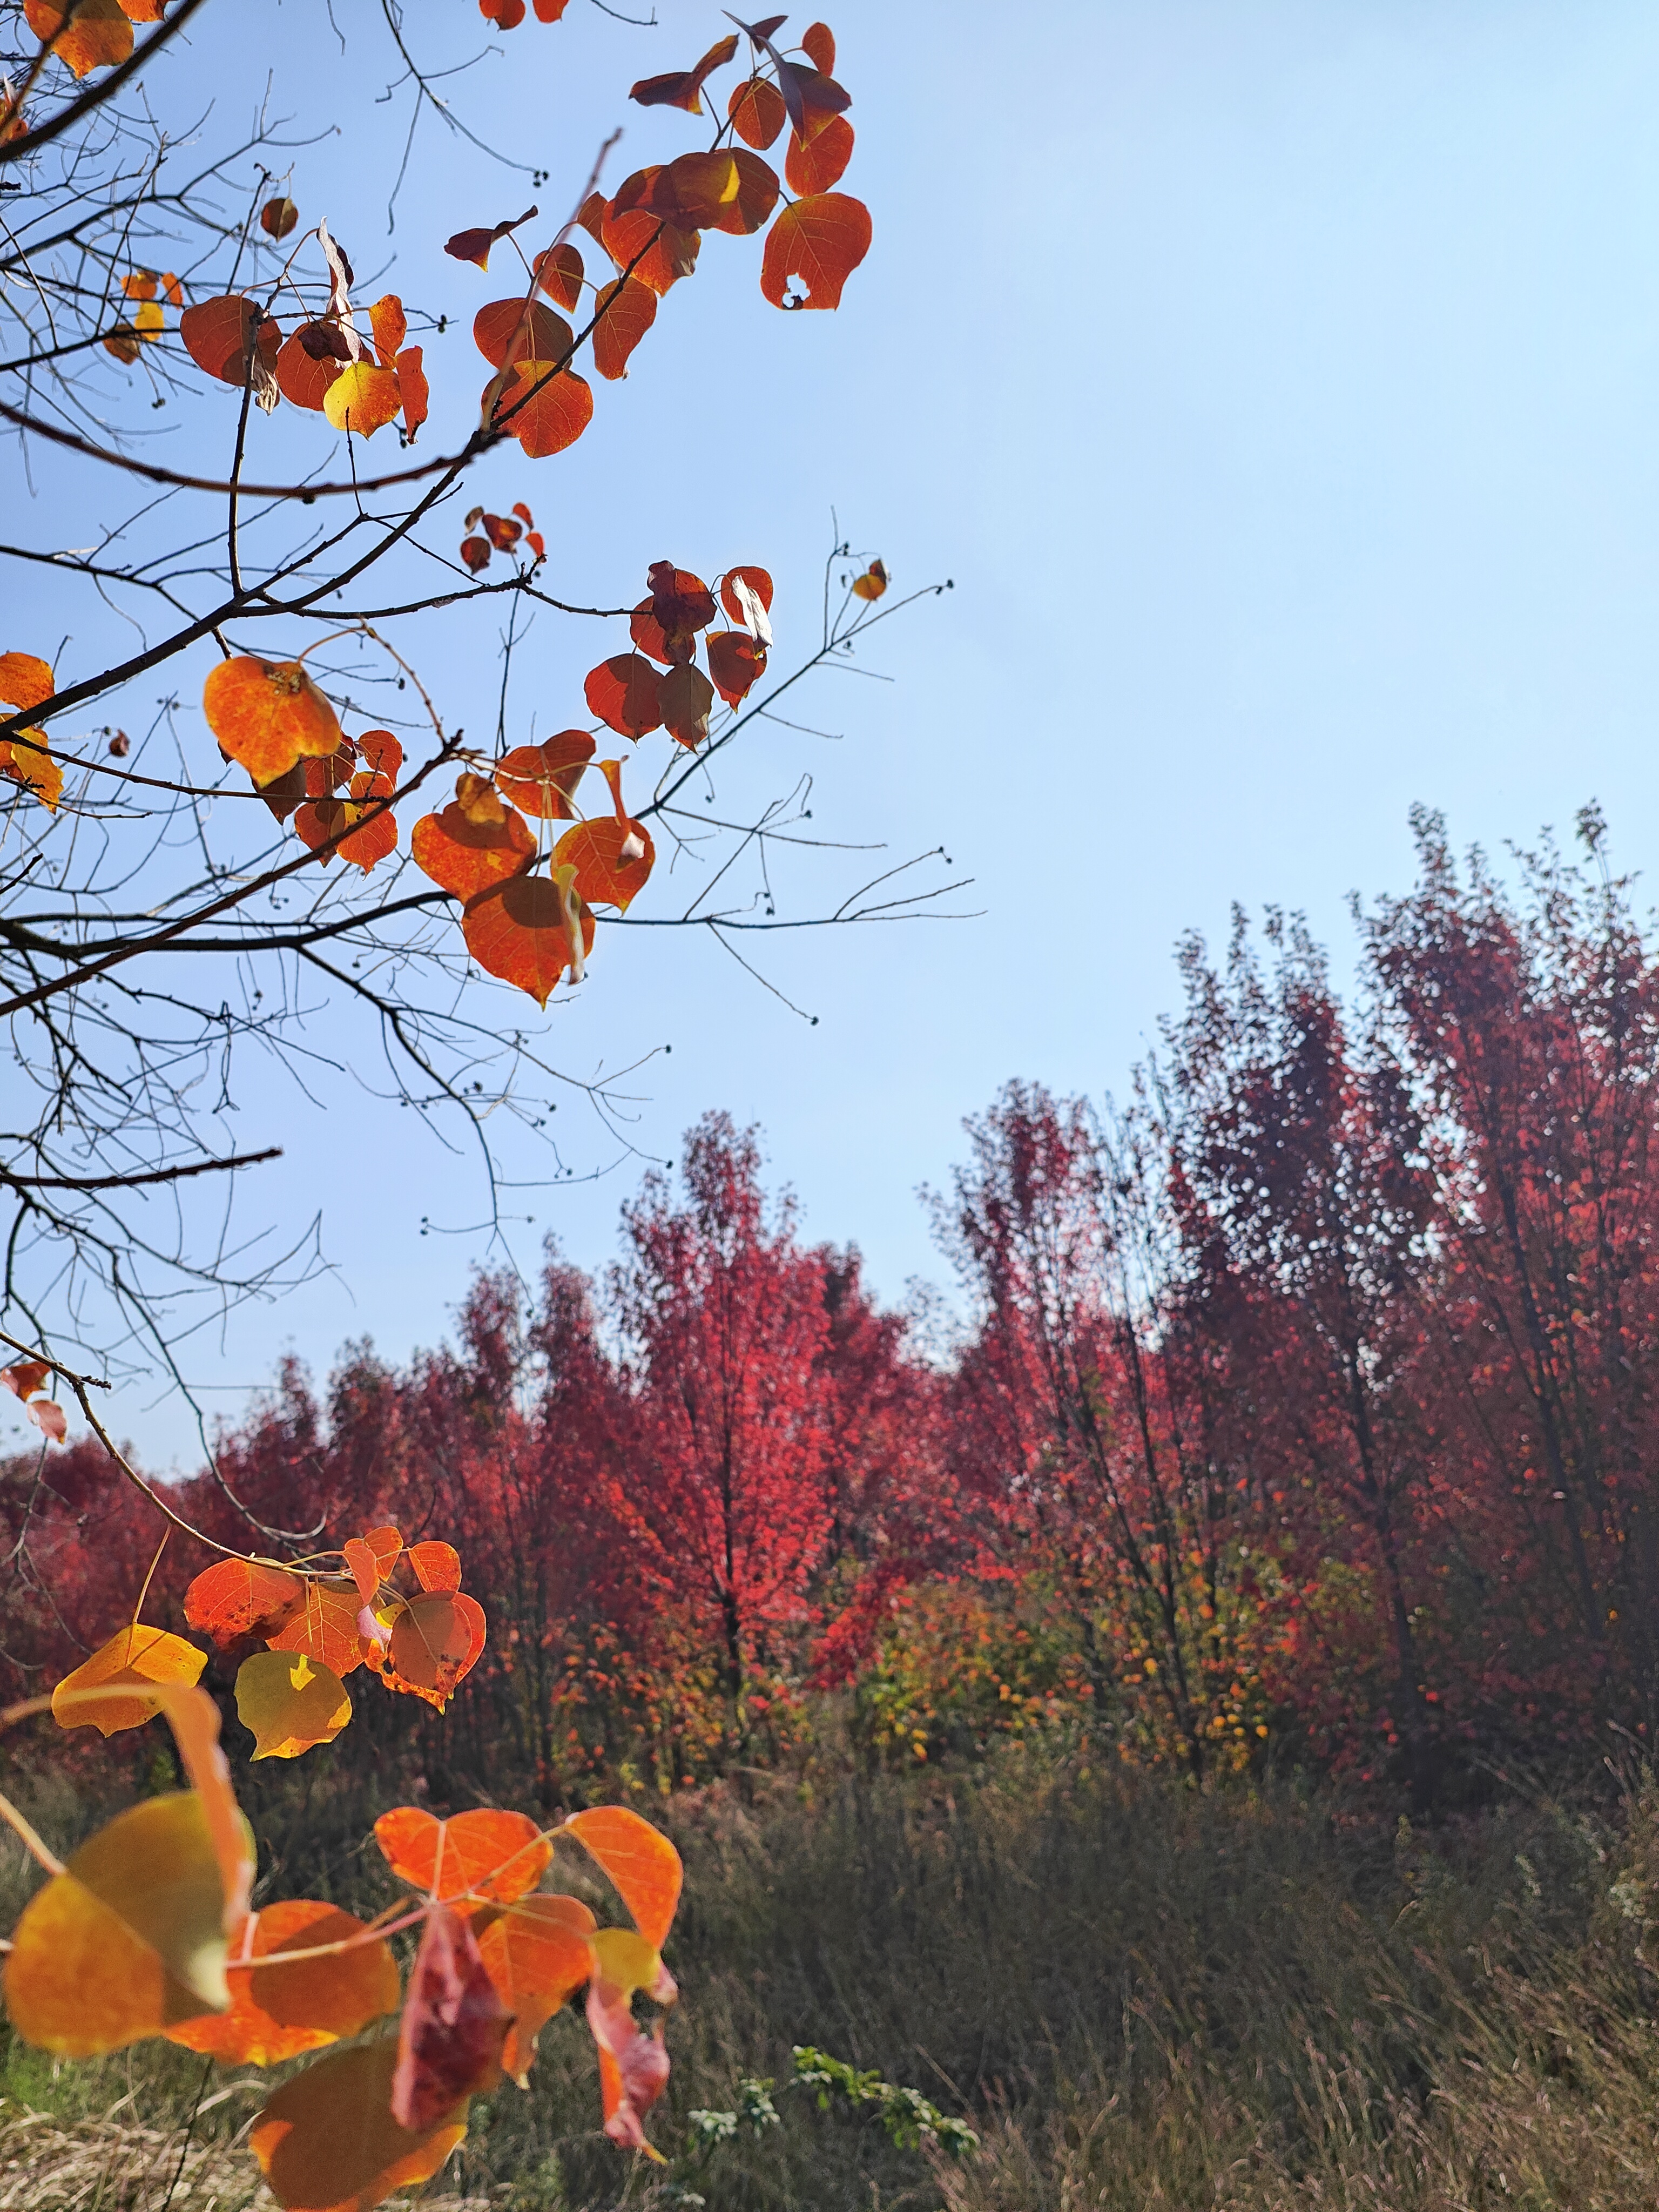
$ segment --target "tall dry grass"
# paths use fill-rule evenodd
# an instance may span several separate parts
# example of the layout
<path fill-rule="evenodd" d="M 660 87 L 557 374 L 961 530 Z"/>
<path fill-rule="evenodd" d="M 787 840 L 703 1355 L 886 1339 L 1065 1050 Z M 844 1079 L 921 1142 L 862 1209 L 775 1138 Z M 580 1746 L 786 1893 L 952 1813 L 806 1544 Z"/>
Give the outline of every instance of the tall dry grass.
<path fill-rule="evenodd" d="M 1614 1808 L 1506 1807 L 1423 1834 L 1358 1819 L 1335 1800 L 1279 1790 L 1196 1798 L 1173 1786 L 1090 1781 L 1030 1760 L 963 1780 L 843 1781 L 813 1799 L 781 1778 L 680 1802 L 667 1813 L 688 1861 L 687 1899 L 671 1955 L 685 1996 L 670 2032 L 676 2073 L 655 2133 L 676 2157 L 666 2175 L 620 2160 L 599 2136 L 592 2057 L 578 2016 L 550 2024 L 534 2091 L 480 2100 L 470 2142 L 437 2186 L 453 2198 L 536 2211 L 705 2199 L 711 2211 L 1116 2212 L 1161 2205 L 1237 2212 L 1349 2206 L 1418 2212 L 1499 2207 L 1625 2212 L 1659 2203 L 1659 1850 L 1651 1794 Z M 201 2084 L 197 2063 L 165 2051 L 58 2069 L 14 2047 L 0 2085 L 0 2207 L 160 2209 L 171 2172 L 161 2148 Z M 915 2087 L 981 2130 L 981 2153 L 964 2164 L 892 2146 L 866 2120 L 784 2091 L 781 2125 L 696 2160 L 684 2154 L 691 2108 L 733 2106 L 740 2075 L 787 2077 L 794 2044 L 811 2042 Z M 371 1808 L 311 1794 L 305 1821 L 269 1808 L 284 1855 L 283 1887 L 378 1904 L 384 1875 L 343 1841 Z M 198 2122 L 173 2205 L 233 2210 L 248 2194 L 235 2149 L 254 2102 L 242 2069 Z M 109 2168 L 100 2191 L 84 2190 L 94 2151 Z"/>

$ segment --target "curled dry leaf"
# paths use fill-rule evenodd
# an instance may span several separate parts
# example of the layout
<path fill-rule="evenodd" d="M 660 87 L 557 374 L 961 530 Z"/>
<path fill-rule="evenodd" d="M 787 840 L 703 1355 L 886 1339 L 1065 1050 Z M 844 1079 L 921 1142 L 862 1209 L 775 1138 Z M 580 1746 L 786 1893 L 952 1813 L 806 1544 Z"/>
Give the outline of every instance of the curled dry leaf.
<path fill-rule="evenodd" d="M 401 397 L 405 433 L 411 442 L 428 416 L 429 388 L 423 368 L 423 348 L 416 346 L 404 348 L 398 356 L 394 365 Z"/>
<path fill-rule="evenodd" d="M 861 202 L 841 193 L 825 192 L 794 201 L 782 210 L 769 234 L 763 255 L 762 294 L 774 306 L 830 309 L 838 307 L 846 280 L 867 254 L 872 234 L 870 216 Z M 787 294 L 792 280 L 805 286 L 806 297 Z"/>
<path fill-rule="evenodd" d="M 0 1384 L 21 1400 L 27 1400 L 42 1390 L 48 1376 L 53 1370 L 45 1362 L 21 1362 L 0 1370 Z"/>
<path fill-rule="evenodd" d="M 489 2090 L 500 2081 L 500 2054 L 512 2019 L 484 1966 L 470 1921 L 440 1905 L 428 1912 L 403 2009 L 397 2063 L 392 2084 L 391 2111 L 396 2124 L 414 2134 L 433 2125 L 471 2095 Z"/>
<path fill-rule="evenodd" d="M 733 90 L 728 104 L 728 114 L 738 133 L 750 147 L 763 151 L 774 143 L 788 119 L 782 95 L 775 85 L 764 78 L 753 77 Z"/>
<path fill-rule="evenodd" d="M 447 241 L 443 251 L 451 257 L 471 262 L 482 270 L 487 269 L 490 248 L 499 240 L 538 216 L 538 207 L 532 205 L 519 217 L 500 222 L 490 228 L 474 228 L 458 232 Z"/>
<path fill-rule="evenodd" d="M 24 0 L 23 14 L 31 31 L 40 40 L 51 42 L 52 53 L 79 79 L 96 69 L 114 66 L 126 60 L 134 51 L 131 22 L 116 0 Z"/>
<path fill-rule="evenodd" d="M 4 1969 L 4 1996 L 11 2025 L 24 2039 L 61 2057 L 82 2057 L 117 2050 L 195 2016 L 227 2008 L 225 1887 L 204 1800 L 191 1790 L 143 1801 L 97 1831 L 30 1901 L 15 1928 Z"/>
<path fill-rule="evenodd" d="M 161 1701 L 147 1686 L 171 1682 L 194 1685 L 201 1675 L 207 1656 L 199 1648 L 161 1629 L 134 1623 L 124 1628 L 62 1680 L 52 1692 L 52 1715 L 63 1729 L 94 1725 L 104 1737 L 144 1725 L 161 1710 Z"/>
<path fill-rule="evenodd" d="M 352 1705 L 339 1676 L 319 1662 L 314 1662 L 306 1655 L 272 1650 L 251 1655 L 238 1671 L 234 1692 L 238 1717 L 256 1740 L 252 1759 L 297 1757 L 318 1743 L 333 1741 L 351 1720 Z"/>
<path fill-rule="evenodd" d="M 515 877 L 470 901 L 463 916 L 463 933 L 471 955 L 485 971 L 527 992 L 542 1007 L 568 969 L 573 983 L 580 982 L 595 935 L 595 920 L 575 891 L 573 871 L 566 867 L 550 877 L 538 873 Z"/>
<path fill-rule="evenodd" d="M 342 732 L 332 708 L 298 662 L 271 663 L 253 656 L 237 656 L 216 665 L 204 685 L 204 708 L 210 726 L 225 752 L 247 769 L 256 784 L 264 786 L 302 758 L 331 755 L 341 746 Z"/>
<path fill-rule="evenodd" d="M 406 2131 L 393 2118 L 390 2105 L 398 2045 L 387 2039 L 325 2056 L 277 2088 L 252 2127 L 249 2142 L 269 2188 L 286 2212 L 364 2212 L 398 2188 L 415 2188 L 434 2175 L 465 2136 L 465 2106 L 463 2102 L 422 2132 Z"/>
<path fill-rule="evenodd" d="M 481 1958 L 506 2007 L 514 2016 L 501 2052 L 501 2066 L 520 2087 L 526 2087 L 540 2029 L 592 1976 L 593 1960 L 589 1939 L 596 1926 L 592 1911 L 574 1897 L 538 1894 L 525 1897 L 514 1906 L 483 1921 L 478 1938 Z"/>
<path fill-rule="evenodd" d="M 231 2006 L 225 2014 L 204 2015 L 167 2030 L 167 2040 L 229 2064 L 275 2064 L 359 2033 L 371 2021 L 398 2008 L 400 1978 L 388 1944 L 362 1940 L 369 1934 L 363 1922 L 325 1902 L 297 1899 L 279 1901 L 246 1918 L 231 1940 L 226 1971 Z M 262 1965 L 272 1954 L 337 1943 L 352 1946 L 331 1956 L 297 1958 L 283 1964 Z"/>
<path fill-rule="evenodd" d="M 502 794 L 526 815 L 546 819 L 572 819 L 571 799 L 595 750 L 595 740 L 588 732 L 567 729 L 538 745 L 515 748 L 495 766 L 495 780 Z"/>
<path fill-rule="evenodd" d="M 735 33 L 720 39 L 691 70 L 662 74 L 636 82 L 631 88 L 629 97 L 641 105 L 669 105 L 696 116 L 703 113 L 701 90 L 708 75 L 732 60 L 736 52 L 737 40 Z"/>
<path fill-rule="evenodd" d="M 588 1988 L 587 2020 L 599 2053 L 602 2104 L 605 2134 L 621 2148 L 642 2151 L 661 2162 L 643 2136 L 642 2118 L 666 2087 L 670 2067 L 659 2021 L 646 2031 L 635 2019 L 632 1999 L 640 1989 L 661 2005 L 672 2004 L 678 1991 L 653 1945 L 634 1931 L 613 1929 L 599 1930 L 591 1940 L 595 1969 Z"/>
<path fill-rule="evenodd" d="M 552 1844 L 526 1814 L 489 1808 L 466 1811 L 443 1820 L 420 1808 L 403 1807 L 383 1814 L 375 1823 L 374 1835 L 392 1873 L 417 1890 L 453 1903 L 466 1899 L 501 1906 L 528 1896 L 552 1861 Z"/>

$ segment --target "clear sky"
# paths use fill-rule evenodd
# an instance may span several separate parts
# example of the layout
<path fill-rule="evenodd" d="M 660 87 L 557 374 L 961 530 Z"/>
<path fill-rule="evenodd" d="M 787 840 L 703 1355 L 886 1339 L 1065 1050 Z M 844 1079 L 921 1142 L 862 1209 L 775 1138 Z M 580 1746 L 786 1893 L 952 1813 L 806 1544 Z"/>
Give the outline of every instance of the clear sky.
<path fill-rule="evenodd" d="M 903 856 L 943 844 L 981 919 L 774 937 L 760 963 L 811 1027 L 700 937 L 611 932 L 578 1005 L 550 1020 L 562 1064 L 582 1076 L 671 1045 L 635 1079 L 641 1149 L 672 1158 L 681 1128 L 710 1106 L 764 1126 L 770 1175 L 794 1186 L 811 1236 L 858 1243 L 884 1297 L 940 1270 L 915 1193 L 961 1155 L 960 1121 L 1018 1073 L 1069 1091 L 1119 1089 L 1176 997 L 1171 945 L 1190 927 L 1219 939 L 1232 902 L 1299 908 L 1345 953 L 1347 897 L 1407 887 L 1413 801 L 1444 809 L 1455 842 L 1499 850 L 1601 800 L 1619 864 L 1652 872 L 1659 545 L 1659 16 L 1647 0 L 1065 0 L 1028 12 L 975 0 L 835 0 L 832 22 L 860 141 L 846 184 L 872 207 L 876 244 L 837 315 L 781 316 L 759 299 L 754 246 L 714 239 L 580 447 L 536 467 L 492 456 L 477 495 L 530 499 L 549 538 L 552 586 L 628 599 L 662 555 L 707 574 L 744 559 L 773 569 L 780 657 L 812 632 L 832 517 L 904 587 L 950 576 L 954 591 L 891 627 L 860 674 L 825 674 L 796 711 L 836 740 L 773 731 L 744 774 L 757 793 L 814 775 L 816 828 Z M 322 1369 L 343 1337 L 368 1333 L 393 1358 L 438 1336 L 483 1245 L 479 1220 L 479 1182 L 398 1115 L 325 1077 L 322 1111 L 262 1080 L 240 1099 L 239 1143 L 287 1142 L 256 1202 L 285 1214 L 320 1207 L 336 1274 L 198 1348 L 194 1375 L 225 1411 L 292 1345 Z M 297 155 L 292 190 L 307 222 L 325 211 L 362 272 L 395 249 L 399 288 L 462 319 L 428 353 L 439 404 L 468 405 L 480 377 L 465 331 L 487 283 L 435 251 L 452 228 L 519 212 L 526 183 L 424 121 L 389 242 L 384 207 L 408 114 L 370 30 L 340 52 L 314 0 L 284 0 L 272 110 L 338 122 L 340 134 Z M 627 106 L 634 77 L 690 63 L 723 27 L 714 8 L 658 0 L 659 27 L 633 30 L 574 0 L 566 23 L 491 39 L 462 0 L 412 0 L 410 33 L 434 63 L 485 57 L 450 84 L 458 109 L 507 153 L 550 169 L 544 210 L 572 199 L 605 126 L 627 125 L 612 176 L 693 143 L 684 118 Z M 637 1160 L 595 1182 L 518 1194 L 525 1263 L 550 1226 L 580 1261 L 604 1262 Z M 236 0 L 217 0 L 182 66 L 240 114 L 264 88 Z M 424 672 L 456 720 L 493 716 L 492 634 L 434 626 Z M 593 636 L 548 623 L 531 644 L 542 732 L 574 720 Z M 117 1421 L 160 1462 L 189 1449 L 177 1415 L 133 1399 Z M 860 862 L 802 866 L 786 908 L 812 912 Z M 564 1157 L 580 1173 L 617 1157 L 569 1103 Z"/>

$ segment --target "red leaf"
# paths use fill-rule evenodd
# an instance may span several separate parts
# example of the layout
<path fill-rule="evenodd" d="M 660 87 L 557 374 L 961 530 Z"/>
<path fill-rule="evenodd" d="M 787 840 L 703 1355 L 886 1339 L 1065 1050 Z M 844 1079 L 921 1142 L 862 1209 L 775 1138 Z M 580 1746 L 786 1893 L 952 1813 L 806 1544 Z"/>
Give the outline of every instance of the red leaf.
<path fill-rule="evenodd" d="M 716 610 L 714 599 L 701 579 L 691 572 L 678 570 L 669 562 L 659 561 L 652 564 L 647 574 L 652 592 L 653 613 L 672 659 L 679 660 L 688 657 L 684 649 L 694 642 L 696 632 L 713 622 Z"/>
<path fill-rule="evenodd" d="M 464 902 L 505 879 L 520 874 L 534 861 L 536 840 L 519 814 L 503 805 L 485 783 L 493 807 L 469 793 L 466 803 L 451 803 L 440 814 L 424 817 L 415 825 L 410 849 L 416 864 L 429 878 Z M 457 787 L 481 782 L 484 780 L 464 776 Z"/>
<path fill-rule="evenodd" d="M 331 327 L 319 322 L 301 325 L 282 346 L 276 358 L 275 371 L 280 391 L 292 404 L 313 411 L 322 411 L 325 392 L 341 372 L 342 362 L 327 353 L 319 354 L 306 343 L 307 333 L 325 331 Z"/>
<path fill-rule="evenodd" d="M 803 33 L 799 42 L 816 70 L 826 76 L 833 76 L 836 59 L 836 40 L 828 26 L 820 21 L 811 24 Z"/>
<path fill-rule="evenodd" d="M 612 380 L 626 376 L 629 356 L 654 321 L 658 295 L 635 276 L 605 285 L 597 295 L 593 334 L 593 362 L 599 374 Z"/>
<path fill-rule="evenodd" d="M 644 210 L 613 213 L 606 210 L 602 223 L 601 241 L 619 269 L 630 272 L 659 296 L 695 269 L 701 242 L 697 233 L 683 229 Z"/>
<path fill-rule="evenodd" d="M 391 1639 L 381 1673 L 386 1687 L 417 1695 L 441 1712 L 460 1680 L 470 1672 L 486 1645 L 486 1623 L 482 1608 L 470 1595 L 458 1592 L 424 1592 L 408 1601 L 392 1620 Z"/>
<path fill-rule="evenodd" d="M 758 603 L 763 614 L 769 616 L 774 599 L 774 586 L 769 573 L 758 566 L 743 565 L 729 568 L 721 584 L 720 602 L 730 619 L 756 635 L 763 645 L 770 645 L 769 623 L 757 627 L 752 605 L 744 605 L 744 592 Z"/>
<path fill-rule="evenodd" d="M 684 652 L 678 655 L 670 652 L 665 636 L 654 614 L 653 599 L 647 598 L 638 604 L 630 615 L 630 636 L 640 651 L 666 665 L 672 665 L 676 659 L 684 657 Z"/>
<path fill-rule="evenodd" d="M 472 536 L 462 540 L 459 549 L 460 556 L 469 569 L 476 574 L 489 565 L 491 556 L 491 548 L 487 539 L 477 536 Z"/>
<path fill-rule="evenodd" d="M 763 254 L 761 287 L 763 296 L 775 306 L 832 309 L 838 306 L 846 279 L 867 254 L 872 234 L 869 212 L 859 200 L 831 191 L 797 200 L 781 211 L 767 238 Z M 807 297 L 785 297 L 792 277 L 806 286 Z"/>
<path fill-rule="evenodd" d="M 718 690 L 729 705 L 738 706 L 766 669 L 766 655 L 751 637 L 743 632 L 722 632 L 711 634 L 705 641 L 710 674 Z"/>
<path fill-rule="evenodd" d="M 728 106 L 728 113 L 738 135 L 752 148 L 763 150 L 774 143 L 787 118 L 784 100 L 775 86 L 766 79 L 753 77 L 733 90 Z"/>
<path fill-rule="evenodd" d="M 580 251 L 573 245 L 566 242 L 536 256 L 532 264 L 538 287 L 561 307 L 572 311 L 579 305 L 585 267 Z"/>
<path fill-rule="evenodd" d="M 487 268 L 489 252 L 495 243 L 538 215 L 539 210 L 533 205 L 518 218 L 501 222 L 490 228 L 471 228 L 457 233 L 447 241 L 444 251 L 453 258 L 472 262 L 482 270 Z"/>
<path fill-rule="evenodd" d="M 183 312 L 179 333 L 192 359 L 209 374 L 240 388 L 245 380 L 246 354 L 260 310 L 242 295 L 226 295 L 204 301 Z M 258 324 L 258 349 L 268 368 L 273 374 L 282 341 L 281 331 L 274 318 L 263 317 Z"/>
<path fill-rule="evenodd" d="M 790 189 L 799 195 L 810 196 L 826 192 L 839 180 L 851 159 L 854 140 L 854 130 L 842 116 L 831 118 L 806 147 L 792 133 L 784 170 Z"/>
<path fill-rule="evenodd" d="M 293 1618 L 305 1603 L 305 1585 L 301 1577 L 282 1569 L 249 1559 L 230 1559 L 218 1562 L 195 1577 L 186 1590 L 183 1605 L 187 1625 L 210 1636 L 220 1650 L 228 1649 L 246 1635 L 269 1638 Z"/>
<path fill-rule="evenodd" d="M 52 1370 L 43 1362 L 21 1363 L 0 1370 L 0 1382 L 20 1399 L 26 1400 L 42 1390 Z"/>
<path fill-rule="evenodd" d="M 851 104 L 849 95 L 832 77 L 814 69 L 805 68 L 774 55 L 778 82 L 791 122 L 803 143 L 809 143 L 834 116 L 842 112 Z"/>
<path fill-rule="evenodd" d="M 641 105 L 671 105 L 694 115 L 702 112 L 701 89 L 708 75 L 731 60 L 737 48 L 736 34 L 728 34 L 711 47 L 692 70 L 665 73 L 635 83 L 629 96 Z"/>
<path fill-rule="evenodd" d="M 614 656 L 591 671 L 585 683 L 585 696 L 595 717 L 622 735 L 635 739 L 662 726 L 656 670 L 641 655 L 634 653 Z"/>
<path fill-rule="evenodd" d="M 495 403 L 494 425 L 518 439 L 527 458 L 543 458 L 562 451 L 579 439 L 592 418 L 592 392 L 586 380 L 567 369 L 556 374 L 553 362 L 532 361 L 520 362 Z"/>
<path fill-rule="evenodd" d="M 609 761 L 599 764 L 611 787 L 615 807 L 615 817 L 580 823 L 562 836 L 554 851 L 554 866 L 574 869 L 575 888 L 587 905 L 611 904 L 623 913 L 648 878 L 655 859 L 652 840 L 641 823 L 629 818 L 622 801 L 619 762 Z"/>
<path fill-rule="evenodd" d="M 475 343 L 492 368 L 500 368 L 508 362 L 538 361 L 550 363 L 567 359 L 574 346 L 574 336 L 569 324 L 539 300 L 516 298 L 489 301 L 474 317 L 473 333 Z"/>
<path fill-rule="evenodd" d="M 463 932 L 471 956 L 488 972 L 526 991 L 543 1006 L 568 968 L 574 984 L 583 978 L 575 948 L 579 940 L 584 963 L 594 940 L 595 922 L 574 890 L 573 872 L 561 871 L 563 880 L 538 874 L 519 876 L 471 901 L 463 916 Z"/>
<path fill-rule="evenodd" d="M 495 2086 L 501 2075 L 500 2055 L 511 2018 L 484 1966 L 471 1924 L 447 1907 L 438 1906 L 428 1914 L 404 2007 L 391 2101 L 392 2116 L 399 2127 L 417 2134 L 434 2125 L 460 2100 Z"/>
<path fill-rule="evenodd" d="M 406 348 L 397 356 L 395 369 L 401 395 L 405 430 L 411 441 L 428 416 L 430 391 L 423 369 L 423 348 L 416 346 Z"/>
<path fill-rule="evenodd" d="M 571 797 L 595 750 L 594 738 L 588 732 L 570 730 L 557 733 L 540 745 L 515 748 L 495 766 L 496 786 L 510 801 L 526 814 L 543 818 L 571 819 Z"/>

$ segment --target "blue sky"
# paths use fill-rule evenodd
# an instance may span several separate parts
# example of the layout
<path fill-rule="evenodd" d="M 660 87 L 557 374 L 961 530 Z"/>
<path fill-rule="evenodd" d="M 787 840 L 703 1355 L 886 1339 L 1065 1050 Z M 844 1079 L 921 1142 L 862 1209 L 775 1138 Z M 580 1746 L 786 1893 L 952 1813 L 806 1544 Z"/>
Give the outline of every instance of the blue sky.
<path fill-rule="evenodd" d="M 859 674 L 825 674 L 796 712 L 835 739 L 770 731 L 737 785 L 757 795 L 812 774 L 816 829 L 903 856 L 943 844 L 981 919 L 773 938 L 763 964 L 810 1027 L 700 937 L 612 932 L 578 1005 L 550 1019 L 562 1064 L 582 1077 L 669 1045 L 635 1079 L 641 1150 L 672 1158 L 682 1127 L 712 1105 L 764 1126 L 770 1174 L 798 1192 L 809 1235 L 858 1243 L 884 1296 L 941 1272 L 915 1193 L 961 1154 L 960 1122 L 1016 1073 L 1071 1091 L 1120 1088 L 1176 997 L 1171 945 L 1189 927 L 1221 938 L 1231 902 L 1298 908 L 1345 954 L 1347 900 L 1407 885 L 1413 802 L 1443 808 L 1455 841 L 1498 850 L 1601 799 L 1620 866 L 1652 870 L 1659 485 L 1659 19 L 1650 6 L 1460 0 L 1079 0 L 1027 14 L 971 0 L 842 0 L 830 11 L 860 143 L 846 185 L 872 207 L 876 244 L 837 315 L 781 316 L 759 299 L 753 246 L 714 239 L 580 447 L 533 469 L 492 456 L 477 495 L 531 500 L 549 539 L 553 586 L 629 599 L 661 555 L 706 573 L 747 559 L 774 571 L 780 656 L 812 631 L 832 519 L 904 587 L 950 576 L 955 589 L 890 627 Z M 256 1203 L 289 1217 L 320 1204 L 336 1273 L 198 1347 L 193 1376 L 228 1412 L 290 1346 L 323 1369 L 343 1337 L 368 1333 L 393 1358 L 438 1336 L 477 1257 L 477 1182 L 340 1075 L 305 1109 L 263 1084 L 239 1101 L 238 1143 L 287 1142 Z M 325 211 L 362 271 L 396 251 L 395 283 L 463 324 L 428 351 L 438 403 L 465 410 L 480 378 L 464 331 L 489 283 L 436 252 L 448 231 L 526 204 L 525 182 L 424 122 L 389 242 L 384 206 L 408 110 L 374 100 L 390 72 L 367 28 L 340 58 L 320 5 L 285 0 L 271 106 L 303 115 L 320 79 L 338 134 L 297 155 L 292 190 L 307 222 Z M 626 106 L 634 77 L 690 63 L 722 27 L 714 9 L 659 0 L 659 27 L 632 30 L 575 0 L 563 25 L 525 24 L 452 84 L 457 109 L 504 150 L 550 168 L 544 210 L 573 198 L 605 127 L 627 125 L 612 177 L 695 142 L 684 118 Z M 604 1262 L 637 1160 L 598 1179 L 520 1195 L 516 1249 L 527 1264 L 549 1226 L 582 1262 Z M 240 116 L 264 90 L 235 7 L 220 0 L 179 68 Z M 456 720 L 494 714 L 490 632 L 434 627 L 422 672 Z M 526 664 L 542 732 L 578 718 L 580 674 L 616 642 L 544 624 Z M 461 0 L 415 0 L 410 31 L 439 64 L 491 45 Z M 159 1462 L 190 1449 L 178 1411 L 135 1395 L 117 1419 Z M 787 904 L 811 912 L 857 861 L 804 863 Z M 617 1157 L 568 1104 L 564 1157 L 581 1172 Z"/>

